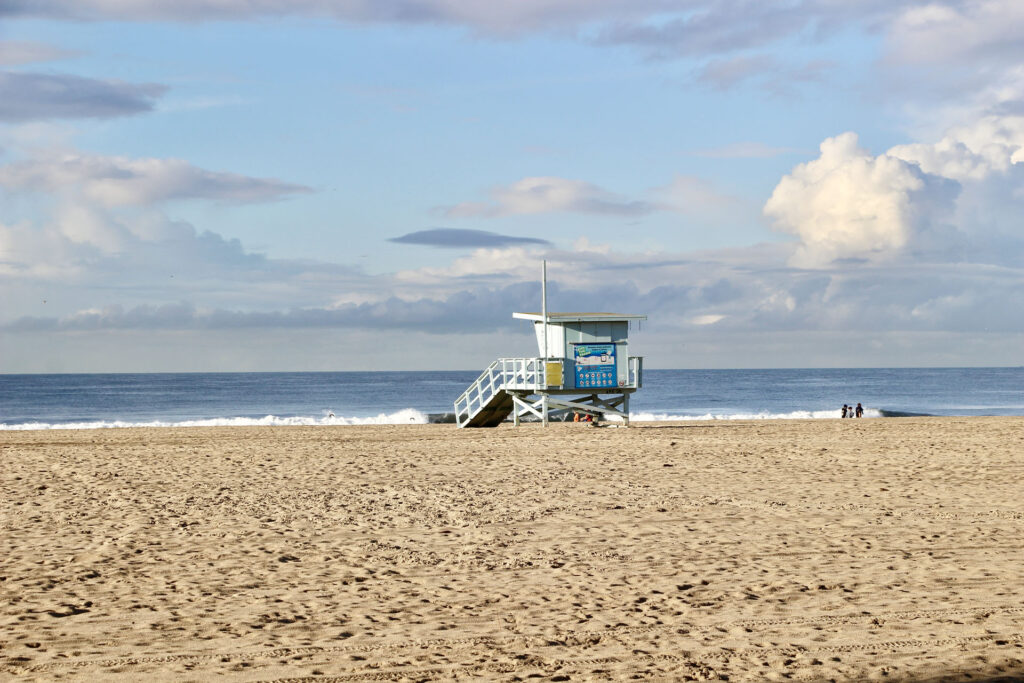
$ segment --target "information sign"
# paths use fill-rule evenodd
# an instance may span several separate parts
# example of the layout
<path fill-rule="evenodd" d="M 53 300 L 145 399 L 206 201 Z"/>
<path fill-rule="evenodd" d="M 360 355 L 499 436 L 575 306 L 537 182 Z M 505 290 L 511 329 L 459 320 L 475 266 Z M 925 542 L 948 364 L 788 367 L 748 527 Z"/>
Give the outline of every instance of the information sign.
<path fill-rule="evenodd" d="M 615 344 L 574 344 L 576 388 L 606 388 L 617 387 L 617 379 L 615 349 Z"/>

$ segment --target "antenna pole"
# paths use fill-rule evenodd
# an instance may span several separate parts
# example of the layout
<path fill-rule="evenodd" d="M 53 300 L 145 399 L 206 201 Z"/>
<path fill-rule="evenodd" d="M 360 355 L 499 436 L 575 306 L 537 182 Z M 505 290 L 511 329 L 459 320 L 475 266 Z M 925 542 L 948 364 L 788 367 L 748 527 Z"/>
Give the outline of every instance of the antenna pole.
<path fill-rule="evenodd" d="M 542 312 L 543 322 L 542 326 L 543 334 L 543 345 L 542 343 L 543 357 L 546 364 L 548 357 L 548 336 L 547 325 L 548 321 L 547 310 L 547 305 L 546 260 L 542 260 Z"/>

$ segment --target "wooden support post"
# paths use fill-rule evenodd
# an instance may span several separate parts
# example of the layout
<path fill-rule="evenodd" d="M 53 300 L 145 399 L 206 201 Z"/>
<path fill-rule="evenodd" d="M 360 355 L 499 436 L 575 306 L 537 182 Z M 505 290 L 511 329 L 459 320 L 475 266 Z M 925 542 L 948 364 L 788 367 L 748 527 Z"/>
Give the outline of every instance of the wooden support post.
<path fill-rule="evenodd" d="M 513 400 L 514 420 L 517 427 L 521 416 L 530 413 L 539 419 L 543 419 L 543 413 L 536 408 L 542 407 L 542 398 L 531 404 L 519 397 L 519 395 L 512 393 Z"/>
<path fill-rule="evenodd" d="M 629 393 L 623 394 L 622 411 L 624 415 L 624 426 L 629 427 Z"/>
<path fill-rule="evenodd" d="M 549 398 L 547 394 L 542 395 L 542 417 L 543 425 L 546 429 L 549 423 Z"/>

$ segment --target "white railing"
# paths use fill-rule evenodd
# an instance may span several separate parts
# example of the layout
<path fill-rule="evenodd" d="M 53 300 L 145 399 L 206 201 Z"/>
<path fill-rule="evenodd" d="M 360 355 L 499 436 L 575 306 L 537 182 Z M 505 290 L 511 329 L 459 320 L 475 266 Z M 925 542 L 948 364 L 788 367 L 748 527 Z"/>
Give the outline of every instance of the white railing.
<path fill-rule="evenodd" d="M 543 361 L 539 358 L 501 358 L 492 363 L 455 402 L 456 423 L 460 426 L 467 422 L 487 404 L 498 391 L 508 389 L 536 391 L 546 388 Z"/>
<path fill-rule="evenodd" d="M 639 389 L 642 385 L 643 357 L 630 356 L 628 359 L 628 388 Z"/>

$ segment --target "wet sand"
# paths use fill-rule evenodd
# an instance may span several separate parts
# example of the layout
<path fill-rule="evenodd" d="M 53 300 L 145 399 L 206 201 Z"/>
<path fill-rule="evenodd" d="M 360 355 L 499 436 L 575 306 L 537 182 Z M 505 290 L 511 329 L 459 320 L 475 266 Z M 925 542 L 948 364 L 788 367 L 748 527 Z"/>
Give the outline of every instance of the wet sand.
<path fill-rule="evenodd" d="M 1024 680 L 1024 418 L 909 418 L 889 419 L 641 424 L 625 429 L 566 424 L 460 431 L 449 425 L 370 427 L 145 429 L 0 433 L 0 678 L 26 680 L 600 680 L 859 681 Z"/>

